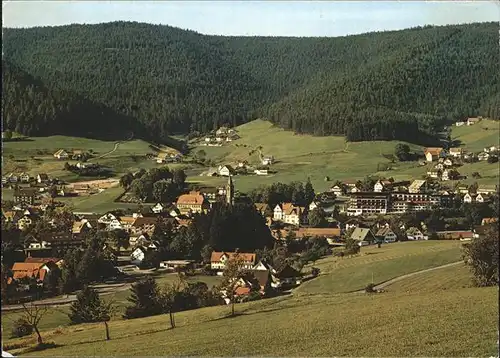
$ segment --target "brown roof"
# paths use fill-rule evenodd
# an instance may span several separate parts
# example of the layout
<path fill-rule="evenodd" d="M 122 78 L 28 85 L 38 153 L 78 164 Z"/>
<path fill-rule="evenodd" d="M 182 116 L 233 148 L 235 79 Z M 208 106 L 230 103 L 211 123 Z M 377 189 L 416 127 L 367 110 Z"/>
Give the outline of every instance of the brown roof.
<path fill-rule="evenodd" d="M 437 236 L 442 239 L 457 240 L 461 238 L 472 238 L 474 235 L 472 231 L 443 231 L 441 232 L 436 232 Z"/>
<path fill-rule="evenodd" d="M 424 151 L 425 154 L 430 153 L 432 154 L 430 155 L 434 155 L 436 156 L 440 154 L 443 149 L 444 148 L 434 147 L 428 147 L 430 148 L 425 148 Z"/>
<path fill-rule="evenodd" d="M 135 219 L 131 226 L 134 227 L 141 227 L 145 225 L 152 225 L 156 224 L 158 219 L 155 217 L 139 217 Z"/>
<path fill-rule="evenodd" d="M 286 215 L 290 215 L 293 213 L 299 215 L 303 212 L 304 208 L 303 207 L 295 206 L 291 203 L 283 203 L 281 206 L 282 210 Z"/>
<path fill-rule="evenodd" d="M 184 194 L 178 197 L 177 204 L 187 204 L 192 205 L 197 204 L 202 205 L 205 200 L 204 196 L 199 192 L 191 192 L 188 194 Z"/>
<path fill-rule="evenodd" d="M 375 236 L 384 237 L 389 234 L 394 232 L 393 231 L 390 227 L 382 227 L 376 232 Z"/>
<path fill-rule="evenodd" d="M 42 281 L 45 276 L 46 270 L 40 268 L 45 265 L 42 263 L 37 263 L 15 262 L 12 268 L 13 275 L 13 279 L 31 278 L 31 277 L 35 278 L 39 277 Z"/>
<path fill-rule="evenodd" d="M 450 153 L 460 153 L 462 152 L 462 148 L 456 147 L 452 148 L 449 149 Z"/>
<path fill-rule="evenodd" d="M 51 257 L 44 258 L 34 257 L 27 257 L 24 262 L 27 263 L 35 263 L 46 264 L 50 262 L 52 262 L 56 263 L 62 260 L 63 259 Z"/>
<path fill-rule="evenodd" d="M 131 224 L 132 224 L 138 219 L 132 216 L 122 216 L 119 221 L 122 223 Z"/>
<path fill-rule="evenodd" d="M 246 287 L 240 287 L 242 286 L 235 288 L 235 295 L 239 296 L 244 295 L 246 295 L 250 293 L 250 288 Z"/>
<path fill-rule="evenodd" d="M 225 254 L 230 257 L 228 258 L 231 259 L 237 254 L 234 252 L 219 252 L 213 251 L 211 257 L 211 262 L 219 262 L 222 256 Z M 256 254 L 252 253 L 238 253 L 240 257 L 244 260 L 248 262 L 252 262 L 254 263 L 256 258 Z"/>

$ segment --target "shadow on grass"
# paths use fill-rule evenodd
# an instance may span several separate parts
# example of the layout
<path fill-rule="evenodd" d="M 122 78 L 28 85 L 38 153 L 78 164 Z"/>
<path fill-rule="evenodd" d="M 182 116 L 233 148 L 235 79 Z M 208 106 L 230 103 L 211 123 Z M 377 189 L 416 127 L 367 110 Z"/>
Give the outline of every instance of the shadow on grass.
<path fill-rule="evenodd" d="M 39 344 L 38 344 L 34 346 L 27 348 L 18 354 L 24 354 L 41 351 L 54 348 L 62 347 L 62 345 L 57 344 L 53 342 L 47 342 Z"/>

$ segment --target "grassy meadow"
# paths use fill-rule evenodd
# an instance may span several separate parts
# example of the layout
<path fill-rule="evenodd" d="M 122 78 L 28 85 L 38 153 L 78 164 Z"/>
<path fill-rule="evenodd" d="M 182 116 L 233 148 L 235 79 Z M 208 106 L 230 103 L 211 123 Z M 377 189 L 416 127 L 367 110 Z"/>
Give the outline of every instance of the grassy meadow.
<path fill-rule="evenodd" d="M 343 136 L 316 137 L 309 135 L 299 135 L 274 126 L 268 121 L 256 120 L 237 127 L 238 134 L 241 138 L 220 147 L 212 147 L 197 145 L 192 148 L 193 153 L 201 149 L 205 151 L 208 158 L 219 164 L 236 165 L 238 161 L 245 160 L 254 165 L 259 165 L 259 153 L 256 149 L 260 146 L 263 156 L 273 155 L 277 162 L 271 166 L 276 173 L 265 176 L 235 176 L 234 181 L 236 189 L 245 192 L 260 185 L 278 182 L 304 181 L 310 178 L 316 190 L 321 191 L 328 189 L 335 180 L 360 179 L 370 174 L 388 177 L 393 177 L 397 180 L 410 180 L 424 177 L 429 166 L 421 166 L 416 162 L 400 162 L 392 163 L 385 157 L 394 153 L 394 149 L 398 141 L 346 142 Z M 499 144 L 499 121 L 484 120 L 475 126 L 452 127 L 452 139 L 459 142 L 461 146 L 470 151 L 481 151 L 485 146 Z M 466 164 L 458 169 L 460 173 L 468 176 L 467 182 L 477 182 L 481 184 L 492 184 L 498 182 L 499 174 L 497 165 L 480 162 L 481 163 Z M 193 175 L 188 178 L 191 182 L 203 185 L 220 185 L 226 182 L 226 178 Z M 411 151 L 422 152 L 423 147 L 410 144 Z M 476 171 L 482 174 L 482 179 L 471 179 L 471 174 Z M 389 165 L 390 170 L 379 171 L 379 164 Z M 325 181 L 325 177 L 330 177 L 330 182 Z"/>
<path fill-rule="evenodd" d="M 25 350 L 34 344 L 34 338 L 10 339 L 5 336 L 4 346 L 9 352 L 30 356 L 109 356 L 136 355 L 272 356 L 491 356 L 497 351 L 498 288 L 470 288 L 470 273 L 466 267 L 459 265 L 420 274 L 390 285 L 381 294 L 341 293 L 361 288 L 371 281 L 373 271 L 375 283 L 389 278 L 459 260 L 458 242 L 427 242 L 398 243 L 362 249 L 361 255 L 337 262 L 332 256 L 314 263 L 323 270 L 321 276 L 305 283 L 289 295 L 236 305 L 237 317 L 227 318 L 230 308 L 226 306 L 209 307 L 175 314 L 177 328 L 170 331 L 168 314 L 126 321 L 117 316 L 110 323 L 111 341 L 104 341 L 104 328 L 102 324 L 90 324 L 70 326 L 61 310 L 55 310 L 42 323 L 44 340 L 55 343 L 58 347 L 28 354 Z M 174 276 L 167 275 L 159 279 L 160 285 L 171 280 Z M 117 293 L 116 300 L 126 299 L 127 291 Z M 10 314 L 2 315 L 3 323 L 14 317 Z M 389 270 L 388 262 L 393 262 L 390 275 L 381 273 Z M 357 276 L 345 285 L 343 281 L 353 275 Z M 212 285 L 219 278 L 211 277 Z M 323 281 L 329 284 L 315 284 Z"/>

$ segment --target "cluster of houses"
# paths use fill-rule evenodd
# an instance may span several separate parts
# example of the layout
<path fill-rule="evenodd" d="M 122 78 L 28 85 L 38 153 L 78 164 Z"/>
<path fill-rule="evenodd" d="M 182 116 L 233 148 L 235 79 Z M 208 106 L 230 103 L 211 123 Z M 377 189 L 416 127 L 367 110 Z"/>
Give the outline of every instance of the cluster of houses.
<path fill-rule="evenodd" d="M 277 289 L 287 289 L 301 284 L 302 280 L 301 273 L 288 264 L 283 264 L 278 267 L 273 267 L 273 265 L 263 260 L 257 261 L 257 256 L 253 253 L 220 252 L 214 251 L 211 256 L 211 269 L 221 276 L 226 266 L 228 261 L 238 256 L 242 262 L 242 269 L 245 269 L 247 275 L 240 276 L 235 284 L 235 295 L 239 297 L 244 297 L 249 295 L 252 291 L 257 292 L 262 295 L 266 294 L 270 288 Z M 225 298 L 226 303 L 229 303 L 229 299 Z"/>
<path fill-rule="evenodd" d="M 484 118 L 480 116 L 478 117 L 470 117 L 465 121 L 459 121 L 455 122 L 455 124 L 457 127 L 466 125 L 469 126 L 479 123 L 479 122 Z"/>
<path fill-rule="evenodd" d="M 498 193 L 498 185 L 479 185 L 473 194 L 469 186 L 465 185 L 457 185 L 456 190 L 442 190 L 436 189 L 432 180 L 426 179 L 425 180 L 403 181 L 397 182 L 386 180 L 378 180 L 371 191 L 362 191 L 360 183 L 354 182 L 345 182 L 339 185 L 335 185 L 329 190 L 336 195 L 336 202 L 340 212 L 344 212 L 350 216 L 370 215 L 399 214 L 429 210 L 438 207 L 448 207 L 457 196 L 465 202 L 470 202 L 472 198 L 478 198 L 472 201 L 484 202 L 489 200 L 492 194 Z"/>
<path fill-rule="evenodd" d="M 15 262 L 11 268 L 12 276 L 8 277 L 7 284 L 9 285 L 13 283 L 18 284 L 17 290 L 21 292 L 29 290 L 30 282 L 36 282 L 38 287 L 43 287 L 47 282 L 51 273 L 60 269 L 63 263 L 62 259 L 50 257 L 38 258 L 40 257 L 28 257 L 22 262 Z"/>
<path fill-rule="evenodd" d="M 214 132 L 216 133 L 212 133 L 204 138 L 203 144 L 206 146 L 222 146 L 224 142 L 232 142 L 233 140 L 240 139 L 235 129 L 225 127 L 221 127 Z"/>

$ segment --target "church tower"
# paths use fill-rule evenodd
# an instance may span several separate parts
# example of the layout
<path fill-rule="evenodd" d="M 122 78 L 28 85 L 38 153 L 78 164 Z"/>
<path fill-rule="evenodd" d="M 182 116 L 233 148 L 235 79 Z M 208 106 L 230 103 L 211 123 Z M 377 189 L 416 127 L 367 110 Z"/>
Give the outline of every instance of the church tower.
<path fill-rule="evenodd" d="M 234 203 L 234 186 L 231 175 L 229 175 L 228 182 L 226 186 L 226 203 L 229 205 L 233 205 Z"/>

